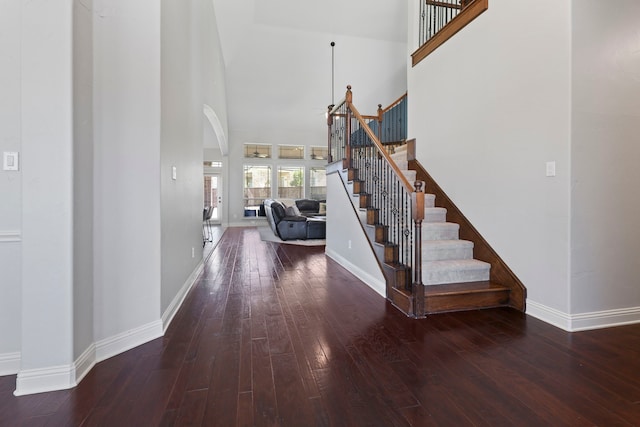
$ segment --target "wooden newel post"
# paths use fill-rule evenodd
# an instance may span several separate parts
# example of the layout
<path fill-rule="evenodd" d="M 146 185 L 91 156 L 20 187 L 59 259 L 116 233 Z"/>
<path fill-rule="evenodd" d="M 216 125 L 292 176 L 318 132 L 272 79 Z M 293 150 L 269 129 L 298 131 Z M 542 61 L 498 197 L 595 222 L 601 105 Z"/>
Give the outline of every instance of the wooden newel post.
<path fill-rule="evenodd" d="M 345 98 L 346 108 L 345 142 L 345 161 L 346 165 L 343 166 L 346 168 L 351 168 L 352 165 L 351 160 L 351 146 L 350 142 L 351 136 L 351 121 L 352 115 L 351 111 L 352 101 L 352 97 L 351 86 L 348 84 Z"/>
<path fill-rule="evenodd" d="M 328 163 L 332 163 L 333 162 L 332 149 L 332 132 L 333 120 L 333 116 L 331 113 L 333 109 L 334 105 L 330 105 L 326 108 L 328 108 L 327 114 L 328 136 Z"/>
<path fill-rule="evenodd" d="M 414 185 L 415 190 L 412 194 L 412 216 L 414 223 L 414 263 L 413 268 L 414 274 L 412 288 L 412 295 L 414 302 L 414 317 L 422 317 L 425 315 L 424 286 L 422 279 L 422 224 L 424 217 L 424 211 L 425 207 L 424 200 L 424 181 L 415 181 Z"/>
<path fill-rule="evenodd" d="M 378 122 L 378 138 L 380 142 L 383 142 L 382 137 L 382 131 L 383 113 L 382 104 L 378 104 L 378 108 L 377 112 L 378 116 L 377 120 Z"/>

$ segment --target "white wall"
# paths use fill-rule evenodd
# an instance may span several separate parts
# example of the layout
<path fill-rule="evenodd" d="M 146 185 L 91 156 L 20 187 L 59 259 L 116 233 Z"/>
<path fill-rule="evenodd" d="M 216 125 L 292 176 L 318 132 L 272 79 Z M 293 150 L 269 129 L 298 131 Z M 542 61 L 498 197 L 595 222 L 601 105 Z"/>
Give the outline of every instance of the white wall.
<path fill-rule="evenodd" d="M 164 313 L 196 267 L 202 259 L 203 159 L 203 89 L 201 69 L 202 50 L 201 11 L 199 0 L 182 1 L 164 0 L 162 4 L 162 73 L 162 125 L 161 164 L 162 208 L 162 286 L 161 309 Z M 178 171 L 176 179 L 172 179 L 172 166 Z"/>
<path fill-rule="evenodd" d="M 221 125 L 224 136 L 228 138 L 228 118 L 227 105 L 225 61 L 224 60 L 214 5 L 212 0 L 200 0 L 200 22 L 202 34 L 202 53 L 201 51 L 203 86 L 202 93 L 204 97 L 204 103 L 213 109 Z M 219 147 L 217 139 L 215 145 L 207 143 L 205 139 L 205 148 L 215 148 Z M 211 127 L 209 123 L 205 123 L 205 126 Z"/>
<path fill-rule="evenodd" d="M 223 55 L 215 8 L 213 0 L 201 0 L 201 22 L 203 35 L 202 54 L 202 77 L 204 104 L 212 109 L 217 121 L 214 127 L 207 117 L 203 123 L 203 135 L 204 161 L 223 161 L 223 170 L 215 170 L 222 173 L 222 207 L 220 214 L 223 221 L 227 224 L 229 219 L 227 197 L 229 193 L 229 166 L 228 147 L 229 135 L 225 61 Z"/>
<path fill-rule="evenodd" d="M 417 139 L 417 156 L 419 160 L 528 288 L 529 310 L 536 304 L 565 313 L 569 313 L 569 225 L 571 61 L 570 3 L 547 0 L 532 2 L 515 2 L 508 0 L 491 0 L 488 10 L 415 67 L 408 71 L 409 113 L 409 135 Z M 545 177 L 546 161 L 556 161 L 557 177 Z M 410 14 L 410 39 L 414 38 L 413 22 L 416 15 Z M 411 42 L 410 53 L 418 46 Z"/>
<path fill-rule="evenodd" d="M 327 219 L 326 254 L 347 269 L 383 297 L 386 297 L 386 281 L 361 225 L 340 177 L 336 172 L 327 176 Z"/>
<path fill-rule="evenodd" d="M 93 175 L 93 19 L 93 0 L 74 0 L 73 49 L 73 89 L 74 93 L 73 106 L 74 143 L 73 178 L 74 207 L 73 214 L 74 255 L 73 266 L 74 281 L 73 310 L 74 350 L 74 361 L 94 343 L 93 327 L 93 284 L 94 265 L 93 236 L 93 186 L 94 182 Z"/>
<path fill-rule="evenodd" d="M 0 270 L 1 274 L 0 285 L 0 321 L 0 375 L 17 372 L 19 365 L 21 308 L 21 206 L 22 172 L 0 170 L 0 192 L 2 199 L 0 206 Z M 21 0 L 8 0 L 0 2 L 0 94 L 0 153 L 7 151 L 21 152 L 21 93 L 20 60 Z"/>
<path fill-rule="evenodd" d="M 21 33 L 21 119 L 23 188 L 22 193 L 22 314 L 21 369 L 18 375 L 16 393 L 20 394 L 27 391 L 47 390 L 53 384 L 54 388 L 71 383 L 72 378 L 64 374 L 59 377 L 52 373 L 52 384 L 31 384 L 29 376 L 38 370 L 54 367 L 69 367 L 73 361 L 73 308 L 72 304 L 73 280 L 73 166 L 72 31 L 72 0 L 49 1 L 42 0 L 23 3 Z"/>
<path fill-rule="evenodd" d="M 607 2 L 592 0 L 573 1 L 573 62 L 572 169 L 571 184 L 572 190 L 571 313 L 590 313 L 608 310 L 633 309 L 636 322 L 640 319 L 640 288 L 638 284 L 640 265 L 637 261 L 640 250 L 640 229 L 637 224 L 640 213 L 640 193 L 637 188 L 640 181 L 638 162 L 640 158 L 640 35 L 638 31 L 640 4 L 635 0 L 620 0 L 615 2 L 615 7 Z M 622 321 L 632 319 L 621 316 L 611 320 Z"/>
<path fill-rule="evenodd" d="M 160 321 L 161 244 L 160 144 L 161 94 L 160 69 L 160 54 L 161 4 L 153 0 L 115 0 L 98 6 L 94 21 L 94 179 L 95 305 L 95 337 L 98 341 L 124 334 L 128 331 Z"/>

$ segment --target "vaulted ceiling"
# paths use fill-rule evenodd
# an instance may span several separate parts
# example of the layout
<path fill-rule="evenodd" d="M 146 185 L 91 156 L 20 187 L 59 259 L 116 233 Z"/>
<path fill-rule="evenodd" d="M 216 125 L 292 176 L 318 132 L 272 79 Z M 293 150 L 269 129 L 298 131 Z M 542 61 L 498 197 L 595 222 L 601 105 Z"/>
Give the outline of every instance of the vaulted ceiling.
<path fill-rule="evenodd" d="M 370 64 L 379 64 L 383 74 L 397 74 L 406 87 L 405 62 L 407 31 L 407 0 L 359 0 L 318 2 L 294 0 L 213 0 L 226 68 L 226 79 L 229 125 L 230 133 L 252 129 L 281 129 L 283 133 L 312 130 L 325 134 L 324 115 L 328 104 L 343 98 L 346 85 L 352 84 L 357 75 L 374 75 L 377 71 Z M 334 54 L 334 95 L 332 100 L 332 59 L 331 40 L 336 42 Z M 378 102 L 390 102 L 394 99 L 376 99 L 370 101 L 372 112 Z M 393 97 L 401 95 L 401 90 L 394 89 Z M 363 81 L 358 88 L 354 87 L 354 92 L 366 85 Z"/>

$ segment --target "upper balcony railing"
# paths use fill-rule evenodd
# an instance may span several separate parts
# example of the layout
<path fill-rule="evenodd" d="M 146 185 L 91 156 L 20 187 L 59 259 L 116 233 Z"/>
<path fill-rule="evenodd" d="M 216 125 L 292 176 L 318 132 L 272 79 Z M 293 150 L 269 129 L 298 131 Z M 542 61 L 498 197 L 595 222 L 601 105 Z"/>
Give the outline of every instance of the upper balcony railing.
<path fill-rule="evenodd" d="M 419 47 L 412 55 L 412 65 L 414 66 L 418 63 L 474 19 L 488 9 L 488 0 L 420 0 L 419 21 Z"/>

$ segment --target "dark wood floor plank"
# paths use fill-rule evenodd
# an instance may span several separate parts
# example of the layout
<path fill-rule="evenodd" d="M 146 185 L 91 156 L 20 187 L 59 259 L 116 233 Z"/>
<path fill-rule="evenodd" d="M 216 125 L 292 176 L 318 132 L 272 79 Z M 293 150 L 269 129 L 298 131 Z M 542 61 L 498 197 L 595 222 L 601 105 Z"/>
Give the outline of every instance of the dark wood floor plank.
<path fill-rule="evenodd" d="M 238 407 L 237 420 L 236 427 L 251 427 L 254 425 L 253 418 L 253 397 L 252 392 L 241 392 L 238 397 Z"/>
<path fill-rule="evenodd" d="M 203 421 L 203 425 L 214 426 L 229 426 L 235 424 L 237 409 L 239 368 L 240 338 L 240 334 L 230 334 L 221 340 L 219 349 L 213 363 L 213 370 L 208 388 L 208 398 L 206 404 L 206 409 Z"/>
<path fill-rule="evenodd" d="M 268 337 L 270 354 L 280 354 L 293 352 L 293 347 L 284 317 L 281 313 L 280 315 L 270 315 L 266 316 L 266 326 Z"/>
<path fill-rule="evenodd" d="M 289 353 L 287 354 L 277 354 L 271 356 L 278 413 L 278 421 L 281 426 L 295 426 L 299 425 L 300 420 L 313 420 L 313 412 L 309 403 L 309 399 L 298 364 L 295 354 Z"/>
<path fill-rule="evenodd" d="M 587 366 L 551 345 L 544 340 L 536 340 L 518 340 L 508 347 L 495 347 L 487 351 L 488 356 L 497 360 L 506 365 L 517 367 L 521 374 L 528 374 L 528 380 L 548 390 L 554 395 L 556 400 L 564 402 L 573 408 L 592 423 L 596 425 L 630 425 L 621 417 L 613 413 L 611 409 L 615 408 L 617 412 L 627 417 L 632 418 L 638 415 L 637 408 L 633 408 L 624 398 L 616 397 L 616 386 L 612 390 L 606 389 L 612 380 L 601 371 Z M 467 330 L 471 333 L 483 334 L 490 338 L 494 326 L 487 324 L 483 324 L 479 327 Z M 462 322 L 463 316 L 457 316 Z"/>
<path fill-rule="evenodd" d="M 269 346 L 268 341 L 266 338 L 252 340 L 253 397 L 253 418 L 256 426 L 277 426 L 277 406 Z"/>
<path fill-rule="evenodd" d="M 12 396 L 16 376 L 0 377 L 0 426 L 196 425 L 209 426 L 501 426 L 580 425 L 631 426 L 640 424 L 640 324 L 571 334 L 512 309 L 495 309 L 436 315 L 420 320 L 409 319 L 338 264 L 324 255 L 324 248 L 262 242 L 255 227 L 229 228 L 212 248 L 199 278 L 163 337 L 97 364 L 78 386 L 70 390 L 19 397 Z"/>
<path fill-rule="evenodd" d="M 180 426 L 197 426 L 201 425 L 205 410 L 207 399 L 208 390 L 203 389 L 201 390 L 195 390 L 186 392 L 178 413 L 175 425 Z"/>

